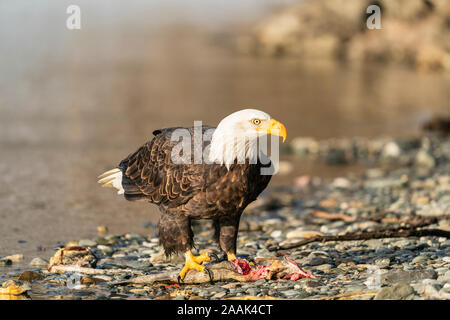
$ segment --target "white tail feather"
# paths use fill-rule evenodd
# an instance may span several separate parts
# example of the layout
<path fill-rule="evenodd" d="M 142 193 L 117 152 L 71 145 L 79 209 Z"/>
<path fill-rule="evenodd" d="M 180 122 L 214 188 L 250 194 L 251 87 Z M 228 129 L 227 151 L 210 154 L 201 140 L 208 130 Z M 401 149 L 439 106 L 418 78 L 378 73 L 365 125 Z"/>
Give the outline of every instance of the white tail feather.
<path fill-rule="evenodd" d="M 97 178 L 99 178 L 98 183 L 102 183 L 102 187 L 108 187 L 115 188 L 118 190 L 117 194 L 123 194 L 124 190 L 122 186 L 122 173 L 120 169 L 116 168 L 111 170 L 110 170 L 102 174 Z"/>

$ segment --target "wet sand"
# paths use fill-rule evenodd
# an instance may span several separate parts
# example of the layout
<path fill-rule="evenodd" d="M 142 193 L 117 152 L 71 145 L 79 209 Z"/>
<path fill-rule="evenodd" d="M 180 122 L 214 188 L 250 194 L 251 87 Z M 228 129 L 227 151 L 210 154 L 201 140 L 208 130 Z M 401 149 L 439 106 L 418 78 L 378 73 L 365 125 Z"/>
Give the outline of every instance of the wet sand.
<path fill-rule="evenodd" d="M 297 61 L 240 57 L 213 41 L 214 37 L 205 28 L 173 23 L 159 26 L 142 15 L 111 25 L 117 14 L 105 15 L 99 23 L 88 22 L 82 31 L 72 32 L 54 26 L 62 20 L 50 10 L 47 16 L 38 18 L 9 12 L 6 22 L 15 35 L 2 28 L 0 92 L 0 183 L 0 256 L 23 252 L 27 261 L 36 256 L 50 257 L 57 242 L 95 236 L 97 225 L 106 225 L 112 233 L 135 232 L 145 234 L 151 232 L 143 226 L 148 221 L 157 222 L 158 208 L 148 204 L 127 202 L 110 190 L 99 188 L 95 178 L 104 171 L 114 167 L 123 158 L 150 138 L 153 130 L 164 127 L 182 125 L 191 126 L 194 120 L 201 120 L 206 124 L 215 125 L 226 115 L 245 106 L 259 107 L 284 123 L 288 131 L 288 139 L 298 136 L 322 138 L 353 136 L 406 136 L 416 134 L 420 123 L 434 114 L 448 114 L 450 97 L 449 78 L 443 74 L 420 74 L 392 67 L 368 66 L 361 69 L 320 61 L 303 64 Z M 271 185 L 291 183 L 297 175 L 337 176 L 345 172 L 341 167 L 328 169 L 320 164 L 294 163 L 294 171 L 287 176 L 275 176 Z M 39 245 L 47 251 L 37 251 Z"/>

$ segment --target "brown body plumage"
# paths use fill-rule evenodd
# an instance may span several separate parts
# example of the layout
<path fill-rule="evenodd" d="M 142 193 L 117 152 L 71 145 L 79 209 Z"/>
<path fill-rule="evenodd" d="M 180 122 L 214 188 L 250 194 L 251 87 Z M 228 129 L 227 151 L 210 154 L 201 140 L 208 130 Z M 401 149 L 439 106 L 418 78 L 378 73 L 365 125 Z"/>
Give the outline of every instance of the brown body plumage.
<path fill-rule="evenodd" d="M 191 219 L 213 219 L 216 231 L 215 235 L 220 247 L 226 253 L 236 253 L 236 242 L 240 216 L 248 204 L 255 200 L 260 193 L 265 189 L 270 180 L 271 175 L 261 175 L 260 170 L 263 165 L 259 162 L 255 164 L 232 164 L 228 170 L 224 165 L 214 164 L 174 164 L 170 159 L 172 148 L 179 142 L 171 140 L 171 134 L 177 127 L 154 131 L 155 137 L 126 158 L 122 160 L 118 167 L 122 172 L 122 185 L 124 189 L 124 195 L 127 200 L 136 200 L 147 201 L 158 205 L 162 213 L 159 222 L 159 231 L 160 243 L 164 248 L 167 255 L 177 252 L 184 252 L 193 246 L 193 234 L 191 228 Z M 193 128 L 188 128 L 193 138 Z"/>

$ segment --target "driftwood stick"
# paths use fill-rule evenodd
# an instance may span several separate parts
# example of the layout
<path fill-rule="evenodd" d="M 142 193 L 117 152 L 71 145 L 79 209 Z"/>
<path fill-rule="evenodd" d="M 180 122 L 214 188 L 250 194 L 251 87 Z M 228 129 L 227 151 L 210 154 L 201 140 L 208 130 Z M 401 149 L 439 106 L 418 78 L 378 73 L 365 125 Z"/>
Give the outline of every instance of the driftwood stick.
<path fill-rule="evenodd" d="M 75 273 L 79 273 L 91 275 L 103 275 L 114 274 L 129 273 L 137 275 L 143 275 L 143 272 L 137 270 L 131 269 L 99 269 L 87 267 L 82 267 L 74 265 L 53 265 L 49 270 L 49 272 L 64 273 L 68 272 Z"/>
<path fill-rule="evenodd" d="M 268 248 L 269 251 L 285 250 L 299 247 L 314 242 L 342 241 L 363 240 L 400 237 L 412 237 L 433 236 L 450 238 L 450 231 L 447 231 L 439 229 L 427 229 L 417 230 L 415 226 L 414 228 L 402 228 L 379 230 L 368 232 L 354 232 L 335 236 L 331 235 L 327 236 L 318 236 L 307 239 L 304 239 L 294 243 L 283 245 L 276 245 Z"/>

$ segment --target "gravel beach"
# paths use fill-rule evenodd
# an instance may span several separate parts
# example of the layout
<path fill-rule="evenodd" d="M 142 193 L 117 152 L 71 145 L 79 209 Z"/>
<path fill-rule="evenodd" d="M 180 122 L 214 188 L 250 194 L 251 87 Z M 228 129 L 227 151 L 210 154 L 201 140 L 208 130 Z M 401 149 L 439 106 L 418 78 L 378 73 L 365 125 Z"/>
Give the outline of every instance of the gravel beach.
<path fill-rule="evenodd" d="M 284 152 L 323 161 L 330 165 L 360 162 L 371 167 L 363 174 L 356 174 L 330 179 L 321 179 L 309 176 L 298 177 L 293 185 L 271 188 L 247 208 L 241 220 L 238 242 L 238 257 L 250 260 L 258 258 L 288 257 L 293 260 L 305 271 L 312 273 L 315 277 L 292 280 L 223 281 L 199 284 L 181 284 L 162 282 L 143 284 L 125 284 L 127 280 L 140 276 L 182 270 L 183 257 L 165 258 L 158 243 L 155 225 L 148 224 L 149 236 L 131 233 L 122 235 L 108 234 L 107 229 L 100 226 L 98 237 L 75 241 L 55 247 L 55 251 L 63 247 L 80 247 L 89 248 L 83 262 L 93 273 L 48 271 L 49 261 L 37 257 L 25 266 L 22 254 L 13 252 L 0 260 L 0 280 L 7 289 L 12 280 L 25 294 L 10 296 L 17 299 L 239 299 L 247 298 L 268 299 L 450 299 L 450 238 L 436 236 L 370 239 L 366 240 L 315 242 L 289 249 L 271 250 L 275 246 L 282 247 L 306 238 L 327 235 L 340 235 L 358 231 L 367 232 L 394 228 L 414 226 L 415 222 L 428 221 L 422 228 L 450 231 L 450 138 L 429 136 L 409 140 L 379 139 L 318 141 L 311 139 L 295 139 Z M 206 249 L 218 250 L 212 240 L 213 228 L 209 220 L 194 224 L 196 247 L 199 251 Z"/>

